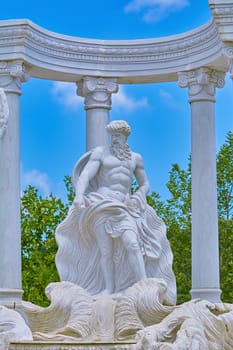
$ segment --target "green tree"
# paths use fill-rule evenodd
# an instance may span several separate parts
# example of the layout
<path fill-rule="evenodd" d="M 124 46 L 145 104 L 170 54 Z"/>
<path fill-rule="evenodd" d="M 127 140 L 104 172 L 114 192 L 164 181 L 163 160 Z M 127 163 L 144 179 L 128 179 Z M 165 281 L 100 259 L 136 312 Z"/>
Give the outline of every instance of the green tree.
<path fill-rule="evenodd" d="M 219 217 L 222 219 L 229 220 L 232 218 L 233 210 L 233 134 L 230 130 L 227 134 L 225 142 L 220 149 L 217 156 L 217 178 L 218 200 L 218 205 Z"/>
<path fill-rule="evenodd" d="M 220 257 L 220 272 L 222 295 L 222 299 L 226 302 L 232 302 L 233 298 L 233 260 L 232 256 L 233 238 L 233 132 L 227 132 L 226 140 L 220 149 L 217 156 L 217 170 L 218 200 L 219 222 L 219 235 Z"/>
<path fill-rule="evenodd" d="M 57 250 L 57 246 L 55 241 L 54 234 L 56 227 L 64 218 L 67 212 L 67 206 L 63 204 L 61 200 L 56 198 L 51 193 L 48 197 L 44 198 L 38 194 L 38 190 L 31 186 L 30 186 L 25 190 L 21 200 L 21 220 L 22 242 L 22 276 L 24 295 L 24 299 L 40 305 L 46 305 L 47 301 L 44 292 L 46 286 L 53 281 L 58 281 L 58 277 L 55 265 L 55 255 Z"/>
<path fill-rule="evenodd" d="M 182 303 L 190 299 L 191 279 L 191 168 L 190 161 L 186 170 L 180 168 L 178 164 L 173 164 L 169 175 L 169 179 L 167 186 L 170 192 L 170 196 L 166 201 L 164 206 L 165 208 L 164 219 L 167 226 L 167 235 L 170 242 L 174 258 L 173 265 L 173 269 L 176 276 L 177 284 L 177 303 Z"/>

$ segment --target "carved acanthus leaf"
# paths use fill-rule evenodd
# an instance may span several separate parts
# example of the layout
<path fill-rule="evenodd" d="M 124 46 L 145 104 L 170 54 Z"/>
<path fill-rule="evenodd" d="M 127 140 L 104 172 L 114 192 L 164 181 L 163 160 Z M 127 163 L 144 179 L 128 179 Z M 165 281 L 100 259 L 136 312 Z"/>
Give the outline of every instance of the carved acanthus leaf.
<path fill-rule="evenodd" d="M 21 83 L 26 81 L 29 79 L 29 75 L 24 66 L 24 64 L 22 60 L 16 60 L 14 61 L 1 61 L 0 64 L 0 87 L 4 88 L 5 90 L 9 90 L 14 91 L 20 93 L 21 89 Z"/>
<path fill-rule="evenodd" d="M 85 97 L 85 107 L 86 109 L 98 107 L 103 108 L 107 108 L 107 109 L 111 108 L 111 94 L 118 92 L 118 87 L 117 80 L 113 78 L 103 78 L 85 77 L 81 82 L 77 83 L 78 88 L 77 92 L 79 96 Z"/>
<path fill-rule="evenodd" d="M 196 97 L 199 98 L 204 98 L 213 97 L 214 99 L 215 93 L 215 87 L 222 88 L 225 83 L 224 77 L 225 79 L 225 72 L 217 71 L 207 67 L 203 67 L 198 69 L 186 72 L 182 72 L 178 74 L 179 78 L 179 87 L 189 87 L 189 96 L 192 98 Z"/>

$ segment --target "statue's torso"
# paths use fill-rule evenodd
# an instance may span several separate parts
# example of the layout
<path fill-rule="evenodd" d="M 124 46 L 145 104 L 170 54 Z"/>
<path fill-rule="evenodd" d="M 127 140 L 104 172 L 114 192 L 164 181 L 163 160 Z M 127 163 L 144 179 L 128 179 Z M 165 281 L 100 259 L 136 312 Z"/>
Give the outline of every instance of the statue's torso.
<path fill-rule="evenodd" d="M 135 170 L 136 164 L 136 159 L 134 153 L 132 153 L 131 159 L 120 160 L 109 152 L 107 149 L 102 155 L 100 163 L 100 167 L 96 178 L 98 186 L 97 192 L 102 194 L 104 196 L 121 201 L 125 201 L 129 195 L 132 183 L 133 175 Z"/>

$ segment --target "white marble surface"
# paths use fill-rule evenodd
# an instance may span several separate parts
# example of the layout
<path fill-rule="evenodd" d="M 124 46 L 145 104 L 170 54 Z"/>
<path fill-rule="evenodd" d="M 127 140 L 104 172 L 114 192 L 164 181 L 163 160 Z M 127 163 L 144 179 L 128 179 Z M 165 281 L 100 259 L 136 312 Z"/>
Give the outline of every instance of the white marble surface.
<path fill-rule="evenodd" d="M 24 71 L 22 65 L 22 61 L 15 61 L 0 65 L 0 85 L 2 97 L 1 110 L 5 110 L 5 117 L 0 117 L 2 122 L 4 118 L 4 129 L 0 127 L 1 136 L 0 141 L 0 232 L 1 237 L 0 252 L 0 303 L 7 305 L 16 303 L 21 300 L 23 291 L 21 289 L 21 246 L 20 223 L 20 160 L 19 153 L 20 149 L 19 140 L 19 96 L 21 93 L 21 83 L 24 79 Z"/>
<path fill-rule="evenodd" d="M 35 341 L 33 342 L 25 342 L 11 343 L 9 347 L 9 350 L 135 350 L 135 343 L 129 342 L 118 342 L 110 343 L 106 342 L 92 343 L 85 343 L 71 342 L 73 343 L 65 342 L 43 342 Z"/>
<path fill-rule="evenodd" d="M 161 320 L 174 309 L 172 306 L 167 306 L 169 301 L 166 295 L 167 285 L 163 280 L 152 278 L 138 282 L 120 294 L 116 295 L 102 296 L 97 299 L 93 297 L 83 289 L 72 283 L 68 282 L 63 282 L 51 283 L 46 289 L 46 294 L 52 303 L 47 307 L 43 308 L 28 302 L 22 302 L 22 307 L 33 335 L 34 340 L 53 341 L 66 341 L 101 342 L 108 342 L 129 340 L 134 341 L 135 335 L 138 330 L 142 330 L 143 328 Z"/>
<path fill-rule="evenodd" d="M 191 107 L 191 138 L 192 142 L 191 153 L 192 177 L 192 278 L 192 298 L 200 298 L 215 302 L 220 302 L 219 262 L 218 231 L 217 194 L 216 165 L 215 123 L 215 115 L 214 108 L 216 87 L 221 88 L 224 86 L 225 73 L 206 68 L 202 68 L 185 73 L 181 73 L 179 82 L 182 87 L 188 87 L 189 96 L 189 100 Z"/>
<path fill-rule="evenodd" d="M 25 341 L 29 340 L 32 341 L 32 335 L 31 331 L 20 314 L 14 310 L 9 309 L 3 306 L 0 306 L 0 349 L 3 350 L 7 350 L 10 342 L 19 341 Z"/>
<path fill-rule="evenodd" d="M 108 135 L 106 131 L 106 127 L 109 122 L 109 111 L 111 108 L 112 101 L 111 98 L 113 93 L 117 93 L 118 89 L 117 78 L 106 78 L 84 77 L 77 85 L 77 94 L 84 97 L 84 107 L 86 111 L 86 151 L 101 145 L 107 145 L 109 140 Z"/>
<path fill-rule="evenodd" d="M 20 19 L 0 21 L 0 60 L 4 61 L 22 58 L 31 76 L 46 79 L 77 82 L 84 77 L 92 76 L 105 78 L 110 77 L 117 78 L 118 83 L 145 83 L 169 81 L 177 81 L 177 72 L 193 69 L 203 66 L 210 66 L 217 69 L 221 68 L 226 71 L 228 70 L 228 61 L 226 52 L 222 42 L 226 38 L 219 35 L 219 29 L 221 32 L 227 31 L 226 47 L 231 47 L 233 30 L 230 22 L 226 22 L 224 16 L 218 16 L 214 10 L 213 14 L 218 20 L 216 25 L 215 17 L 205 25 L 188 32 L 167 37 L 138 40 L 99 40 L 71 37 L 51 32 L 27 20 Z M 227 3 L 227 17 L 232 17 L 232 3 L 223 0 L 222 4 Z"/>

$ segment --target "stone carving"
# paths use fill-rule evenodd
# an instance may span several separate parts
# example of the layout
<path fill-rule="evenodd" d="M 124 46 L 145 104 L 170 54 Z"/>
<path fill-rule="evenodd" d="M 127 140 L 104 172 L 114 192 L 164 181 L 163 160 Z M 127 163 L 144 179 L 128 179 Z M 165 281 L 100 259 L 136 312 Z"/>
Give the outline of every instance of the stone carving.
<path fill-rule="evenodd" d="M 9 343 L 15 341 L 28 340 L 32 340 L 32 335 L 31 331 L 20 314 L 17 312 L 13 310 L 8 309 L 4 306 L 0 306 L 0 350 L 7 350 L 8 348 Z"/>
<path fill-rule="evenodd" d="M 61 57 L 64 59 L 68 58 L 77 60 L 97 62 L 110 62 L 114 63 L 119 62 L 138 62 L 139 56 L 142 62 L 152 61 L 166 57 L 176 56 L 177 57 L 184 55 L 184 52 L 193 50 L 196 45 L 205 47 L 207 42 L 210 44 L 210 40 L 215 41 L 218 33 L 214 24 L 211 22 L 195 30 L 185 33 L 186 35 L 175 35 L 159 40 L 156 39 L 117 41 L 115 45 L 112 41 L 106 41 L 104 46 L 102 40 L 95 40 L 94 45 L 92 40 L 70 37 L 53 33 L 49 33 L 49 31 L 43 32 L 43 28 L 40 28 L 27 20 L 27 25 L 23 24 L 18 29 L 16 26 L 14 30 L 0 30 L 0 37 L 10 40 L 11 36 L 14 40 L 19 36 L 23 36 L 30 41 L 31 47 L 35 47 L 42 52 L 55 55 L 56 58 Z M 128 45 L 124 45 L 127 41 Z"/>
<path fill-rule="evenodd" d="M 46 347 L 46 341 L 65 343 L 71 342 L 70 347 L 75 348 L 75 343 L 79 342 L 81 347 L 82 342 L 92 344 L 90 349 L 99 349 L 102 343 L 111 344 L 107 349 L 118 348 L 118 342 L 125 342 L 126 349 L 141 350 L 168 350 L 200 350 L 219 349 L 223 350 L 232 349 L 233 343 L 233 304 L 211 303 L 205 300 L 193 300 L 177 306 L 168 306 L 164 297 L 167 286 L 163 280 L 150 278 L 138 282 L 117 297 L 111 296 L 98 299 L 94 299 L 85 291 L 76 285 L 69 282 L 52 283 L 46 288 L 46 293 L 52 304 L 46 308 L 40 307 L 24 301 L 22 306 L 32 332 L 35 343 L 33 348 L 38 346 L 36 342 L 41 340 Z M 53 349 L 60 349 L 59 343 L 53 343 Z M 14 349 L 21 350 L 20 346 Z"/>
<path fill-rule="evenodd" d="M 231 79 L 233 79 L 233 46 L 228 44 L 229 45 L 225 45 L 224 49 L 224 53 L 226 57 L 228 62 L 230 75 Z"/>
<path fill-rule="evenodd" d="M 211 101 L 215 101 L 215 91 L 216 87 L 221 88 L 224 86 L 225 82 L 224 77 L 225 79 L 225 72 L 218 71 L 208 68 L 203 67 L 198 69 L 185 72 L 181 72 L 177 75 L 179 75 L 179 86 L 184 88 L 185 87 L 189 87 L 188 94 L 189 92 L 190 102 L 194 101 L 194 99 L 206 99 Z"/>
<path fill-rule="evenodd" d="M 121 292 L 135 283 L 145 278 L 154 277 L 163 279 L 167 285 L 165 295 L 167 303 L 174 304 L 176 300 L 176 286 L 175 279 L 172 269 L 172 255 L 169 243 L 166 237 L 166 229 L 163 221 L 158 217 L 153 209 L 146 204 L 146 195 L 149 189 L 148 181 L 144 170 L 142 157 L 130 150 L 126 142 L 131 129 L 125 121 L 114 121 L 107 126 L 107 131 L 112 135 L 112 141 L 110 146 L 97 147 L 83 156 L 77 163 L 74 169 L 72 179 L 76 194 L 73 204 L 70 209 L 67 217 L 58 227 L 56 231 L 56 239 L 59 247 L 56 257 L 56 264 L 61 280 L 73 282 L 86 290 L 92 295 L 106 295 Z M 133 176 L 136 178 L 139 188 L 132 196 L 130 193 Z"/>
<path fill-rule="evenodd" d="M 155 349 L 164 350 L 183 350 L 190 349 L 188 350 L 231 349 L 233 345 L 233 305 L 220 303 L 215 304 L 204 300 L 193 300 L 191 301 L 174 307 L 172 312 L 159 323 L 139 331 L 136 336 L 136 350 L 157 350 Z"/>
<path fill-rule="evenodd" d="M 61 343 L 57 342 L 53 343 L 49 342 L 42 342 L 38 341 L 37 343 L 36 341 L 32 343 L 16 343 L 10 344 L 9 349 L 10 350 L 134 350 L 135 345 L 131 342 L 124 343 L 120 342 L 108 343 L 102 342 L 104 343 L 88 343 L 82 344 L 73 342 L 72 344 Z"/>
<path fill-rule="evenodd" d="M 67 81 L 78 81 L 87 75 L 97 77 L 101 76 L 105 78 L 112 77 L 118 77 L 118 83 L 137 83 L 157 81 L 173 81 L 177 79 L 177 71 L 184 71 L 187 67 L 187 61 L 189 67 L 196 68 L 200 66 L 223 67 L 215 61 L 222 55 L 222 43 L 214 21 L 210 21 L 205 25 L 186 33 L 157 39 L 115 41 L 91 40 L 71 37 L 49 32 L 26 20 L 18 20 L 17 23 L 9 21 L 0 23 L 0 60 L 15 59 L 15 52 L 27 62 L 29 71 L 32 76 L 59 80 L 65 74 Z M 48 69 L 48 63 L 54 68 L 50 72 Z"/>
<path fill-rule="evenodd" d="M 9 116 L 9 110 L 7 98 L 5 93 L 3 89 L 1 87 L 0 89 L 0 139 L 3 138 L 4 135 L 7 129 L 8 120 Z"/>
<path fill-rule="evenodd" d="M 108 78 L 103 78 L 85 77 L 81 82 L 77 83 L 78 89 L 77 94 L 85 98 L 85 108 L 86 110 L 94 108 L 101 107 L 107 109 L 111 109 L 111 94 L 118 92 L 118 87 L 117 80 L 112 78 L 106 79 Z"/>
<path fill-rule="evenodd" d="M 46 295 L 51 302 L 50 306 L 43 308 L 28 302 L 23 302 L 23 308 L 24 312 L 27 316 L 29 325 L 32 331 L 34 340 L 71 341 L 77 340 L 86 342 L 107 341 L 114 341 L 133 340 L 137 331 L 153 324 L 155 319 L 159 322 L 173 310 L 173 307 L 162 305 L 170 301 L 164 297 L 167 288 L 166 283 L 160 279 L 151 278 L 140 281 L 124 291 L 120 296 L 111 296 L 95 299 L 83 289 L 76 285 L 70 282 L 50 283 L 46 289 Z"/>
<path fill-rule="evenodd" d="M 5 89 L 3 90 L 8 91 L 16 93 L 20 95 L 21 93 L 21 84 L 29 79 L 29 75 L 27 71 L 26 71 L 22 60 L 15 60 L 11 61 L 2 61 L 0 65 L 0 87 Z"/>

